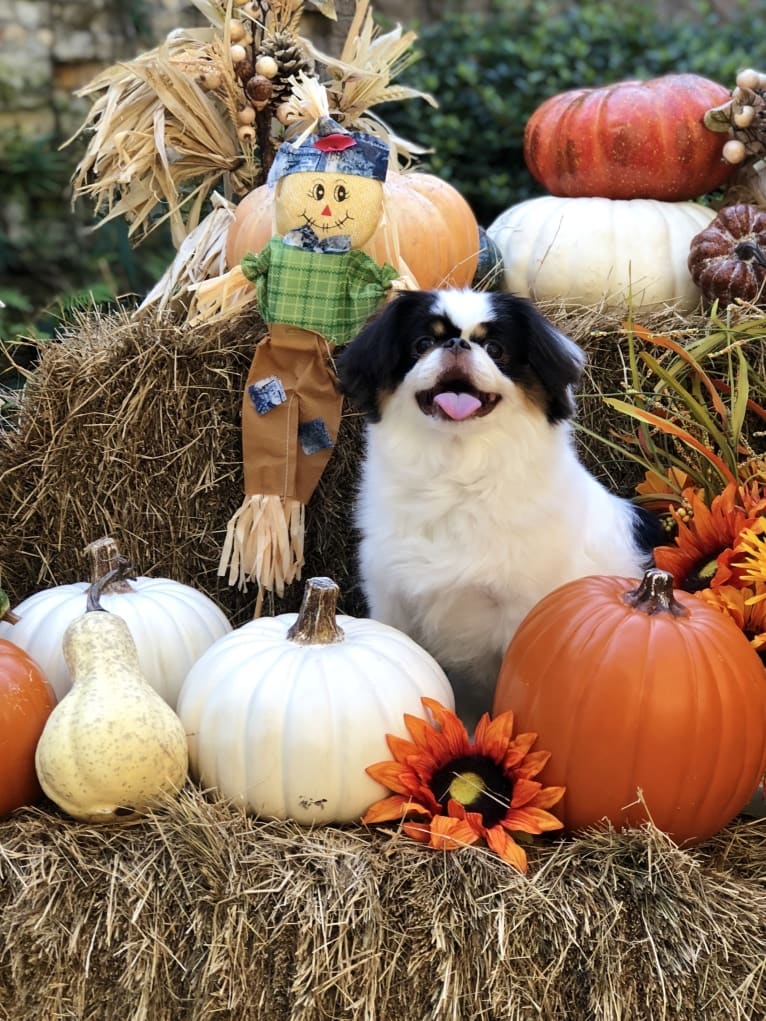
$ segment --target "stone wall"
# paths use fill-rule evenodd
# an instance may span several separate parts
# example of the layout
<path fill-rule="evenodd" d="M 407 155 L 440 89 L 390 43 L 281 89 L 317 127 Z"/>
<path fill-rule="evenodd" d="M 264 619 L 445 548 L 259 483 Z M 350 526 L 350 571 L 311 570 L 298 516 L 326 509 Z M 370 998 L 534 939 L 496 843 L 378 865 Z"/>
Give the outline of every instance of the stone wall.
<path fill-rule="evenodd" d="M 85 103 L 72 98 L 75 90 L 90 80 L 99 69 L 121 59 L 128 59 L 155 45 L 174 27 L 207 24 L 197 8 L 188 0 L 4 0 L 0 5 L 0 132 L 16 126 L 32 136 L 49 134 L 65 138 L 75 129 L 87 110 Z M 373 0 L 374 10 L 382 16 L 410 27 L 439 18 L 444 12 L 445 0 Z M 338 52 L 347 32 L 355 0 L 335 0 L 339 18 L 335 23 L 317 13 L 308 14 L 304 31 L 320 46 L 331 52 Z M 482 10 L 490 7 L 490 0 L 461 0 L 460 9 Z M 723 10 L 731 6 L 733 0 L 720 0 L 715 4 Z"/>
<path fill-rule="evenodd" d="M 154 0 L 153 5 L 101 0 L 67 2 L 63 0 L 6 0 L 0 7 L 0 129 L 18 128 L 31 135 L 66 135 L 87 107 L 73 98 L 74 91 L 87 82 L 103 67 L 147 49 L 177 24 L 202 24 L 203 20 L 196 9 L 181 0 Z"/>

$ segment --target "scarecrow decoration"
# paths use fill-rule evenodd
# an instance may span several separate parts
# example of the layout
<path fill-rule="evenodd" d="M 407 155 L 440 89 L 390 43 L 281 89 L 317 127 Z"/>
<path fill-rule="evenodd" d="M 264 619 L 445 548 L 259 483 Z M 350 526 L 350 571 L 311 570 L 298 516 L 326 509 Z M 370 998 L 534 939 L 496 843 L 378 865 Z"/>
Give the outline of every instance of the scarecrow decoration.
<path fill-rule="evenodd" d="M 169 223 L 177 255 L 132 315 L 172 318 L 196 328 L 208 327 L 256 308 L 268 331 L 256 349 L 243 400 L 244 501 L 229 522 L 217 571 L 243 590 L 253 581 L 258 585 L 257 615 L 265 590 L 278 592 L 300 575 L 305 507 L 333 450 L 341 408 L 332 370 L 332 350 L 350 338 L 393 288 L 470 284 L 479 261 L 478 224 L 461 194 L 431 175 L 406 173 L 423 149 L 393 133 L 374 109 L 384 102 L 421 99 L 435 106 L 434 97 L 393 81 L 414 59 L 415 32 L 378 32 L 368 0 L 358 0 L 340 56 L 324 54 L 299 32 L 306 4 L 334 18 L 333 0 L 192 0 L 209 22 L 208 27 L 174 30 L 157 48 L 101 71 L 78 95 L 91 101 L 91 109 L 79 132 L 91 136 L 73 179 L 73 200 L 89 197 L 103 223 L 121 215 L 129 224 L 129 237 L 137 243 L 163 222 Z M 265 197 L 263 233 L 232 255 L 246 209 Z M 440 230 L 440 244 L 430 245 L 431 228 Z"/>
<path fill-rule="evenodd" d="M 246 382 L 242 408 L 242 440 L 245 499 L 229 521 L 218 573 L 242 588 L 255 581 L 259 591 L 256 615 L 266 589 L 282 594 L 285 586 L 301 575 L 305 508 L 332 453 L 340 421 L 343 400 L 336 386 L 332 357 L 333 347 L 348 342 L 387 296 L 398 274 L 390 264 L 380 265 L 359 249 L 377 229 L 384 209 L 383 184 L 388 167 L 389 147 L 383 140 L 365 133 L 346 130 L 325 112 L 300 138 L 281 144 L 268 175 L 274 190 L 274 224 L 276 233 L 260 252 L 244 256 L 239 270 L 254 285 L 259 313 L 269 330 L 257 346 Z"/>

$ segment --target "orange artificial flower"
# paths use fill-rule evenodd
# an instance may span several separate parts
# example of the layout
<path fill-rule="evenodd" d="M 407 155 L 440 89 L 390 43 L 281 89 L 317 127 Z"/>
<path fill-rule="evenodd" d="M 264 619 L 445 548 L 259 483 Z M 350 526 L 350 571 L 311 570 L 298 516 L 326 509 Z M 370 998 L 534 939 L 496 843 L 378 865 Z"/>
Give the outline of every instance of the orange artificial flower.
<path fill-rule="evenodd" d="M 683 495 L 691 510 L 691 519 L 686 523 L 676 511 L 672 512 L 679 526 L 674 546 L 658 546 L 654 552 L 656 566 L 673 574 L 675 587 L 691 593 L 728 584 L 738 585 L 742 579 L 742 570 L 732 562 L 736 556 L 735 549 L 741 534 L 753 525 L 766 510 L 766 500 L 759 486 L 741 486 L 731 484 L 712 500 L 708 508 L 698 490 L 685 489 Z"/>
<path fill-rule="evenodd" d="M 545 751 L 530 752 L 537 735 L 530 733 L 513 737 L 513 712 L 500 713 L 493 721 L 486 713 L 477 724 L 473 744 L 458 717 L 435 700 L 425 698 L 421 699 L 436 725 L 405 713 L 404 720 L 412 741 L 388 734 L 387 743 L 394 759 L 369 766 L 366 773 L 394 793 L 370 806 L 361 822 L 371 824 L 403 819 L 402 830 L 414 839 L 439 849 L 449 850 L 483 841 L 505 861 L 525 873 L 527 868 L 526 852 L 513 839 L 513 833 L 537 834 L 562 828 L 562 822 L 547 811 L 564 795 L 564 787 L 545 787 L 535 779 L 551 756 Z"/>
<path fill-rule="evenodd" d="M 766 517 L 761 516 L 753 522 L 752 527 L 743 529 L 740 535 L 734 552 L 738 556 L 743 556 L 747 559 L 739 561 L 734 561 L 734 566 L 742 570 L 742 580 L 746 583 L 755 583 L 766 582 Z M 766 599 L 766 591 L 754 593 L 750 599 L 750 603 L 755 603 Z"/>
<path fill-rule="evenodd" d="M 731 586 L 722 586 L 715 589 L 707 589 L 697 593 L 697 597 L 727 614 L 733 619 L 735 624 L 739 627 L 762 658 L 766 659 L 766 583 L 756 583 L 754 588 L 738 588 Z"/>
<path fill-rule="evenodd" d="M 678 503 L 677 499 L 672 495 L 688 488 L 690 480 L 689 474 L 676 467 L 667 467 L 665 476 L 651 470 L 645 471 L 644 480 L 635 486 L 636 492 L 646 498 L 642 503 L 643 507 L 658 513 L 666 513 Z"/>

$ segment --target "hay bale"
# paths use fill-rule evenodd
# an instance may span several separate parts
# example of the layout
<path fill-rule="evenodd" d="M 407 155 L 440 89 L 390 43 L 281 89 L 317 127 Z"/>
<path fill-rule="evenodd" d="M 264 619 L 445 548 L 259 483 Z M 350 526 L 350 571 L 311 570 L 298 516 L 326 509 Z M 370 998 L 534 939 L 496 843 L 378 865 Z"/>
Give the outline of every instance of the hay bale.
<path fill-rule="evenodd" d="M 225 326 L 188 328 L 167 319 L 131 319 L 126 313 L 82 315 L 41 352 L 39 364 L 29 375 L 13 428 L 0 429 L 0 581 L 15 603 L 38 589 L 85 578 L 84 547 L 95 538 L 112 533 L 142 574 L 164 575 L 198 587 L 220 603 L 236 625 L 252 617 L 256 592 L 239 593 L 217 577 L 217 564 L 227 521 L 241 501 L 240 405 L 243 386 L 256 341 L 265 331 L 258 317 L 248 314 Z M 367 612 L 357 582 L 351 514 L 362 442 L 361 417 L 346 408 L 335 453 L 308 509 L 305 577 L 329 573 L 341 586 L 343 611 L 359 616 Z M 580 420 L 598 434 L 610 427 L 602 394 L 620 393 L 625 373 L 619 319 L 587 308 L 578 313 L 549 308 L 549 316 L 585 348 L 590 362 L 580 397 Z M 584 436 L 580 442 L 585 462 L 612 488 L 628 496 L 639 474 L 635 466 Z M 302 588 L 300 581 L 265 603 L 266 613 L 298 610 Z"/>
<path fill-rule="evenodd" d="M 434 852 L 394 832 L 373 833 L 359 827 L 304 830 L 290 823 L 260 822 L 189 787 L 180 798 L 144 821 L 100 828 L 67 820 L 51 809 L 26 810 L 0 824 L 0 1017 L 19 1021 L 59 1017 L 124 1021 L 264 1021 L 384 1021 L 528 1021 L 533 1018 L 603 1021 L 673 1018 L 677 1021 L 741 1021 L 766 1017 L 766 988 L 762 980 L 766 925 L 766 822 L 734 825 L 700 848 L 683 852 L 651 827 L 621 834 L 592 831 L 575 840 L 547 840 L 529 849 L 530 873 L 523 877 L 486 851 Z"/>

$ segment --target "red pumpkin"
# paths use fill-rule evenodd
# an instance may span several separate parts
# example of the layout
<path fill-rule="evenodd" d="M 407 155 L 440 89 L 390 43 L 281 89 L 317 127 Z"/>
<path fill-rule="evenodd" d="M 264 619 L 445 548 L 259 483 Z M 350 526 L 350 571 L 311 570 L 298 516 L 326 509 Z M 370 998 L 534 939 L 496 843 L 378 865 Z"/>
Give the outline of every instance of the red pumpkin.
<path fill-rule="evenodd" d="M 668 201 L 686 201 L 722 186 L 733 169 L 721 156 L 726 136 L 706 128 L 702 122 L 706 111 L 727 101 L 731 96 L 725 87 L 695 74 L 672 74 L 645 81 L 625 81 L 601 87 L 570 90 L 551 97 L 535 110 L 524 128 L 524 156 L 530 173 L 552 194 L 565 197 L 603 197 L 615 199 L 651 198 Z"/>
<path fill-rule="evenodd" d="M 35 769 L 35 751 L 45 723 L 56 702 L 56 696 L 37 663 L 24 651 L 9 641 L 0 638 L 0 760 L 2 767 L 0 774 L 0 818 L 17 808 L 34 802 L 42 796 Z"/>
<path fill-rule="evenodd" d="M 552 754 L 539 779 L 545 785 L 565 785 L 566 793 L 555 811 L 570 832 L 608 820 L 618 829 L 651 820 L 680 844 L 701 842 L 728 824 L 746 806 L 766 768 L 766 673 L 761 660 L 731 618 L 688 593 L 673 590 L 671 574 L 654 569 L 640 583 L 619 577 L 593 576 L 567 583 L 543 599 L 525 618 L 509 646 L 497 683 L 493 713 L 514 710 L 517 732 L 536 732 L 538 745 Z"/>
<path fill-rule="evenodd" d="M 384 184 L 386 216 L 372 239 L 363 248 L 379 264 L 386 262 L 410 272 L 421 289 L 470 286 L 478 265 L 480 247 L 479 226 L 469 205 L 459 192 L 446 182 L 428 173 L 389 173 Z M 227 238 L 227 263 L 230 268 L 235 267 L 247 252 L 259 252 L 273 234 L 273 190 L 265 184 L 250 193 L 237 205 Z"/>
<path fill-rule="evenodd" d="M 766 304 L 765 288 L 766 280 L 766 211 L 749 204 L 742 203 L 722 208 L 708 226 L 696 235 L 690 243 L 688 265 L 692 278 L 708 304 L 717 299 L 723 308 L 738 299 L 757 304 Z"/>

